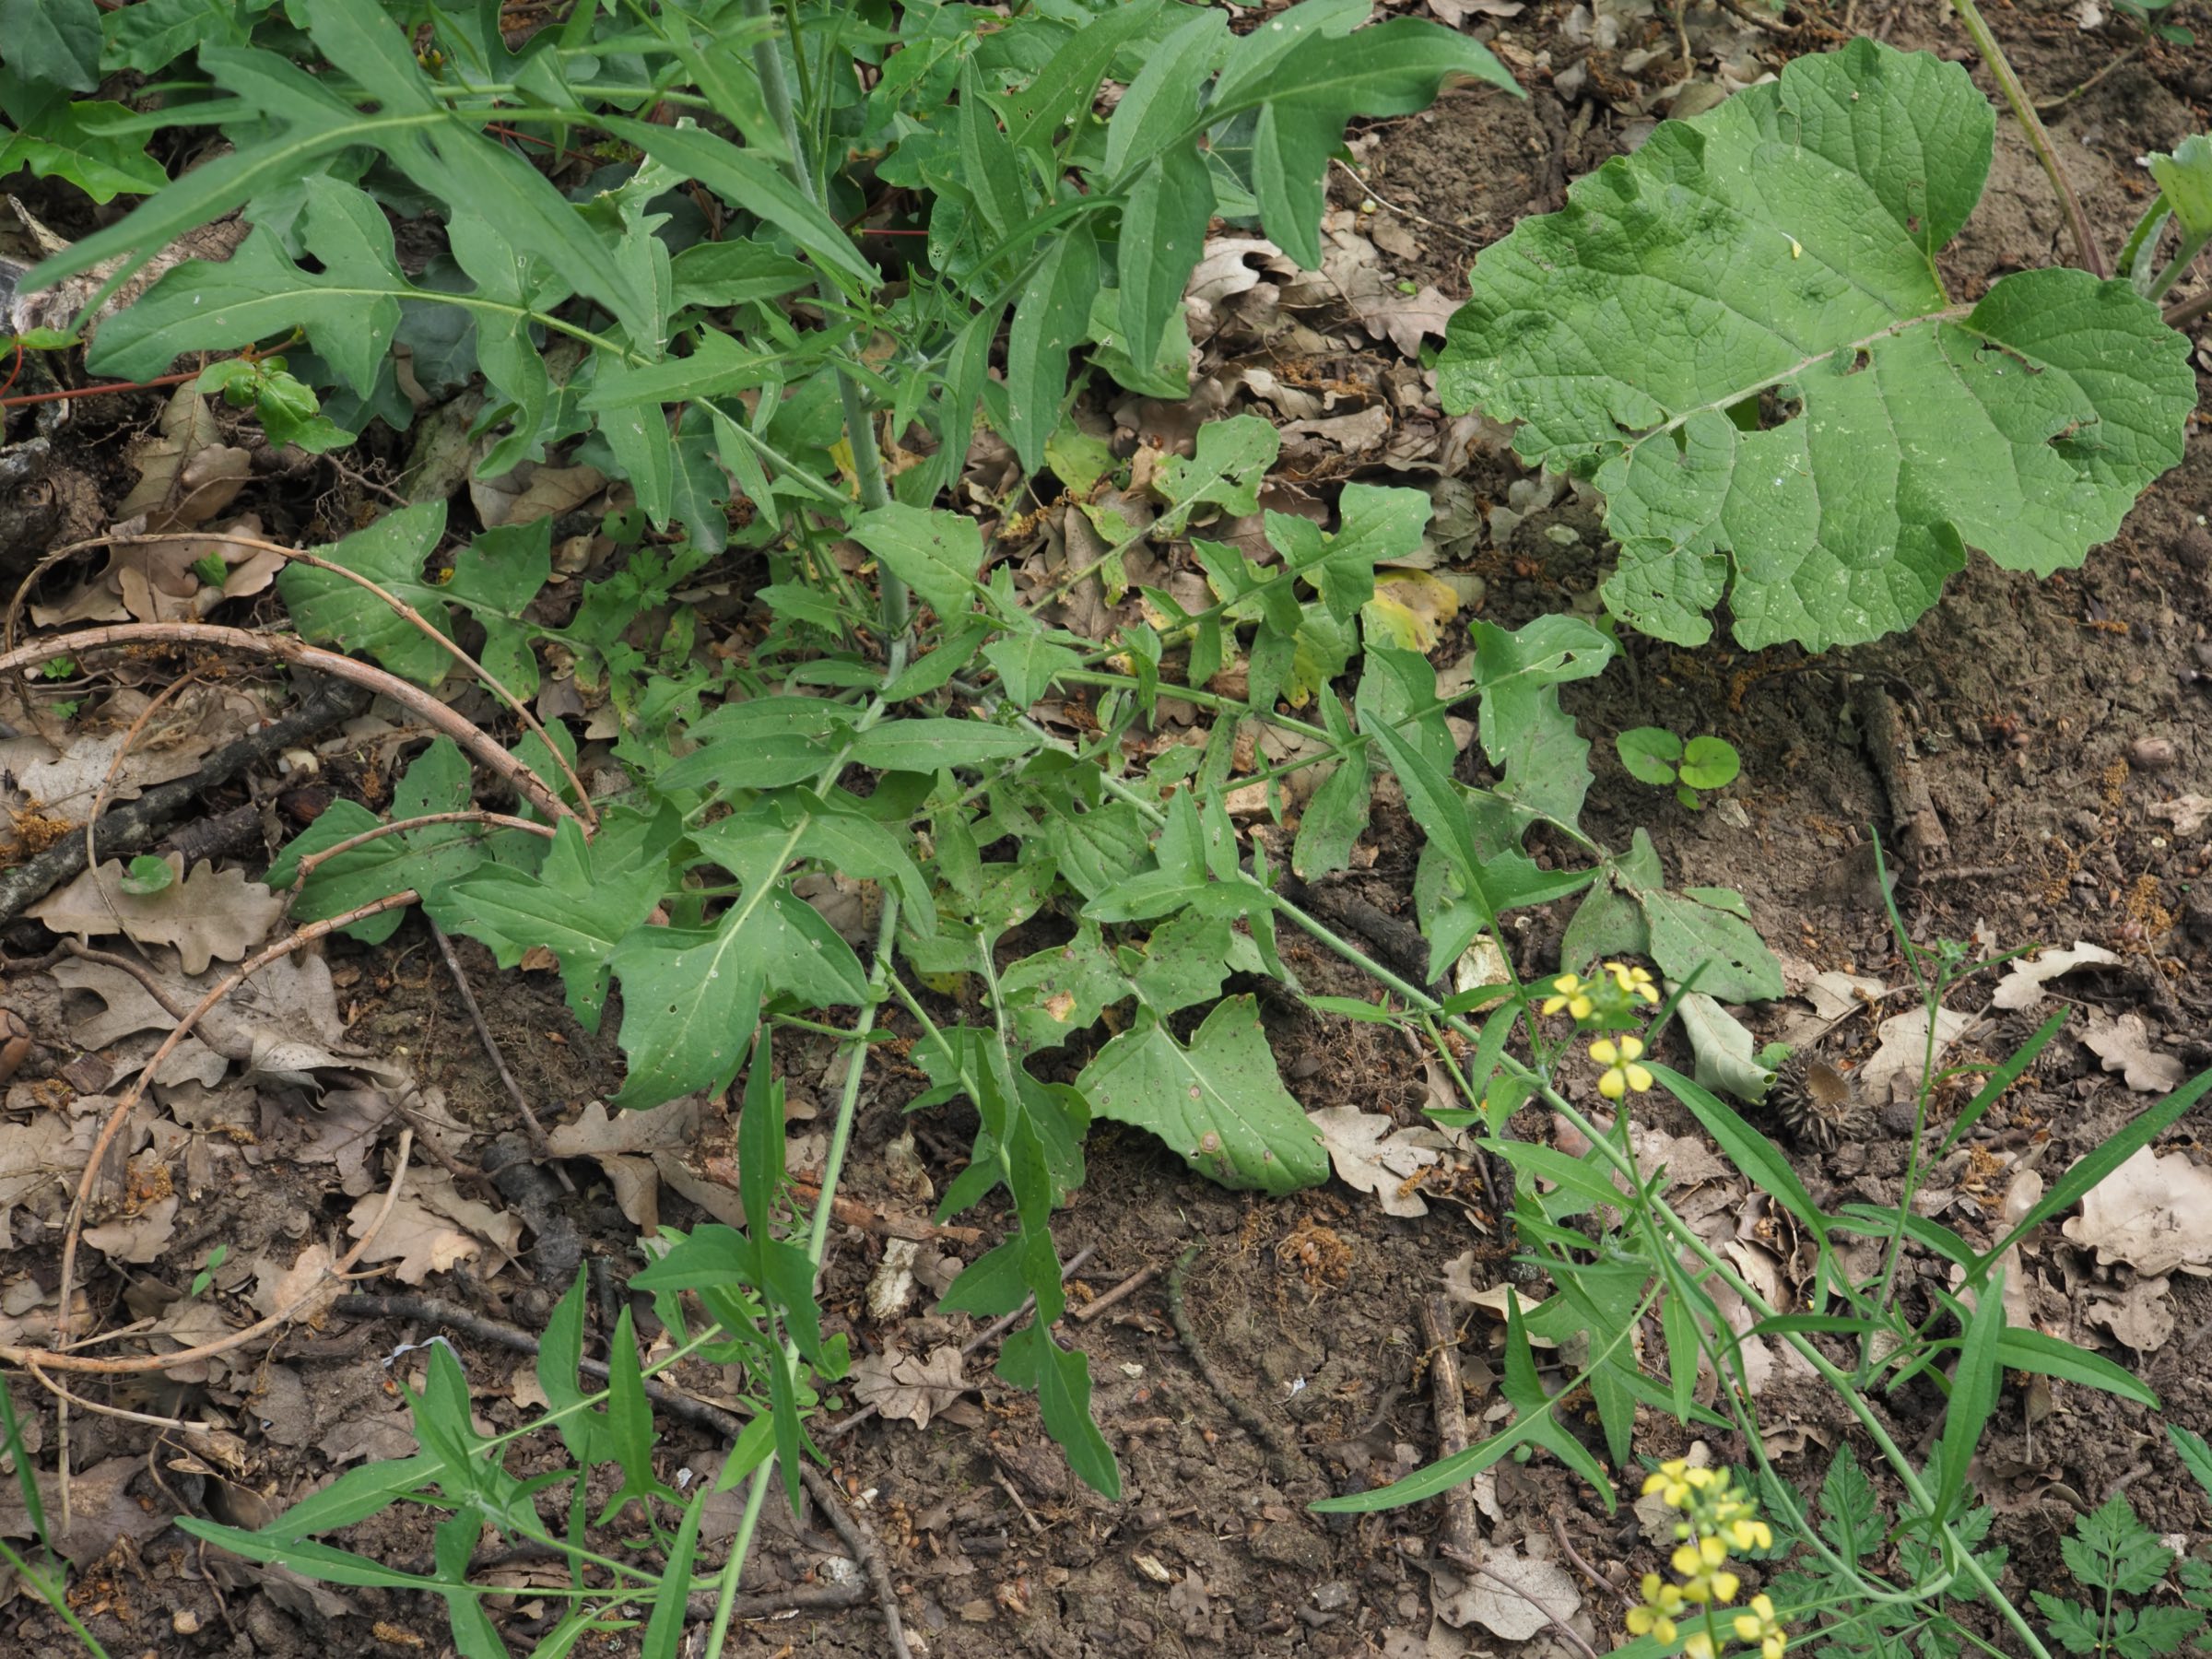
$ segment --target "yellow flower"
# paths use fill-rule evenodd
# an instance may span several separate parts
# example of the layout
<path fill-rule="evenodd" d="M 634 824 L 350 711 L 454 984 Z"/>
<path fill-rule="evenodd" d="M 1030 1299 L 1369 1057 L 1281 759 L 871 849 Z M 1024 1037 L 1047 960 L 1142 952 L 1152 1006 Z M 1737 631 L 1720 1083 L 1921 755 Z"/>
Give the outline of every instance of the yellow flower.
<path fill-rule="evenodd" d="M 1620 990 L 1632 997 L 1655 1005 L 1660 1001 L 1659 992 L 1648 970 L 1609 961 L 1603 965 L 1604 971 L 1611 976 Z"/>
<path fill-rule="evenodd" d="M 1623 1035 L 1617 1041 L 1605 1038 L 1592 1043 L 1588 1051 L 1591 1058 L 1606 1068 L 1598 1082 L 1599 1093 L 1607 1100 L 1619 1100 L 1630 1091 L 1642 1092 L 1652 1088 L 1654 1078 L 1649 1069 L 1635 1063 L 1645 1050 L 1642 1041 L 1633 1035 Z"/>
<path fill-rule="evenodd" d="M 1737 1518 L 1724 1523 L 1723 1535 L 1734 1549 L 1746 1552 L 1755 1549 L 1764 1550 L 1772 1548 L 1771 1528 L 1766 1523 L 1753 1519 Z"/>
<path fill-rule="evenodd" d="M 1687 1477 L 1690 1472 L 1683 1459 L 1673 1459 L 1661 1464 L 1656 1471 L 1648 1477 L 1641 1488 L 1643 1495 L 1661 1494 L 1665 1504 L 1677 1509 L 1686 1507 L 1693 1489 Z"/>
<path fill-rule="evenodd" d="M 1541 1006 L 1541 1012 L 1547 1017 L 1565 1008 L 1578 1021 L 1587 1018 L 1593 1011 L 1594 1006 L 1583 982 L 1575 974 L 1562 974 L 1552 980 L 1552 988 L 1557 994 L 1547 998 Z"/>
<path fill-rule="evenodd" d="M 1712 1659 L 1713 1644 L 1711 1635 L 1705 1631 L 1700 1630 L 1691 1633 L 1685 1641 L 1683 1650 L 1686 1659 Z"/>
<path fill-rule="evenodd" d="M 1650 1607 L 1639 1606 L 1628 1610 L 1625 1620 L 1628 1629 L 1632 1635 L 1653 1634 L 1662 1644 L 1671 1644 L 1677 1636 L 1677 1628 L 1674 1621 L 1656 1613 Z"/>
<path fill-rule="evenodd" d="M 1630 1609 L 1626 1616 L 1626 1623 L 1632 1635 L 1654 1634 L 1662 1643 L 1671 1644 L 1677 1633 L 1675 1618 L 1684 1606 L 1685 1599 L 1678 1586 L 1665 1582 L 1655 1573 L 1645 1573 L 1641 1583 L 1643 1605 Z"/>
<path fill-rule="evenodd" d="M 1762 1659 L 1781 1659 L 1787 1643 L 1786 1634 L 1776 1620 L 1772 1602 L 1768 1595 L 1761 1594 L 1753 1597 L 1749 1605 L 1751 1612 L 1735 1615 L 1732 1623 L 1737 1639 L 1747 1645 L 1756 1641 L 1759 1646 Z"/>
<path fill-rule="evenodd" d="M 1720 1567 L 1727 1559 L 1727 1549 L 1719 1538 L 1709 1536 L 1679 1546 L 1673 1553 L 1671 1564 L 1675 1571 L 1686 1579 L 1700 1574 L 1708 1569 Z"/>

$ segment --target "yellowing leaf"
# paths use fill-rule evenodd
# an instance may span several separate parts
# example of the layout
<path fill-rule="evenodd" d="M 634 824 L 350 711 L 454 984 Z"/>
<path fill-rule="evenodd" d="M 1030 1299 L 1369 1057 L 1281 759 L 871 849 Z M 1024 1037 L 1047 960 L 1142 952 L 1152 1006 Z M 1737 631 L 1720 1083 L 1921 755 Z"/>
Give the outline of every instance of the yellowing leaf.
<path fill-rule="evenodd" d="M 1361 610 L 1370 642 L 1427 653 L 1441 638 L 1443 626 L 1455 617 L 1460 600 L 1452 586 L 1426 571 L 1389 570 L 1377 572 L 1374 595 Z"/>

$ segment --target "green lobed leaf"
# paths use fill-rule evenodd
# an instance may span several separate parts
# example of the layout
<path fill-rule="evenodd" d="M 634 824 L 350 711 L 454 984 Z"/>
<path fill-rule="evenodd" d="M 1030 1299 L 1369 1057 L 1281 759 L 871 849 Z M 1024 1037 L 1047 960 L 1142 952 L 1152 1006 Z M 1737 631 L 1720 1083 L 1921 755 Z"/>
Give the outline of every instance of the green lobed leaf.
<path fill-rule="evenodd" d="M 306 244 L 323 268 L 307 272 L 285 253 L 281 237 L 266 228 L 254 231 L 228 262 L 187 261 L 166 273 L 142 298 L 103 324 L 88 359 L 98 371 L 136 379 L 151 379 L 189 351 L 239 347 L 302 327 L 313 350 L 340 372 L 357 394 L 369 396 L 400 320 L 400 297 L 418 293 L 398 269 L 389 222 L 364 191 L 320 174 L 300 182 L 306 203 L 301 223 Z"/>
<path fill-rule="evenodd" d="M 1075 651 L 1034 632 L 988 641 L 982 648 L 982 654 L 998 675 L 1011 702 L 1018 709 L 1028 710 L 1046 694 L 1058 674 L 1082 667 L 1082 659 Z"/>
<path fill-rule="evenodd" d="M 1015 1386 L 1033 1389 L 1039 1395 L 1041 1415 L 1049 1433 L 1066 1456 L 1071 1469 L 1096 1491 L 1112 1500 L 1122 1495 L 1120 1472 L 1112 1452 L 1088 1411 L 1091 1385 L 1086 1355 L 1061 1347 L 1052 1336 L 1046 1322 L 1035 1319 L 1003 1344 L 996 1374 Z"/>
<path fill-rule="evenodd" d="M 1329 1177 L 1329 1159 L 1304 1112 L 1283 1087 L 1250 995 L 1222 1001 L 1207 1017 L 1187 1048 L 1151 1018 L 1110 1042 L 1081 1074 L 1077 1085 L 1096 1115 L 1135 1124 L 1159 1136 L 1190 1168 L 1228 1187 L 1261 1189 L 1276 1195 L 1321 1183 Z"/>
<path fill-rule="evenodd" d="M 99 11 L 93 0 L 0 0 L 0 39 L 6 42 L 6 62 L 12 73 L 35 86 L 55 87 L 76 91 L 89 91 L 99 85 L 101 31 Z"/>
<path fill-rule="evenodd" d="M 371 592 L 335 573 L 289 562 L 276 579 L 296 630 L 305 639 L 371 656 L 383 667 L 424 685 L 436 685 L 455 664 L 453 655 Z M 325 560 L 361 576 L 413 607 L 443 634 L 450 636 L 450 618 L 440 591 L 424 577 L 425 563 L 443 535 L 446 506 L 441 499 L 399 509 L 324 550 Z"/>
<path fill-rule="evenodd" d="M 0 146 L 0 177 L 27 167 L 35 178 L 59 177 L 79 188 L 96 203 L 104 204 L 122 194 L 145 194 L 159 190 L 168 181 L 162 166 L 146 153 L 143 141 L 101 131 L 100 123 L 130 114 L 123 105 L 105 101 L 68 101 L 56 100 L 30 117 Z"/>
<path fill-rule="evenodd" d="M 1445 407 L 1523 421 L 1515 446 L 1529 461 L 1596 479 L 1621 557 L 1604 593 L 1617 617 L 1679 643 L 1702 642 L 1724 592 L 1747 648 L 1794 639 L 1814 650 L 1879 637 L 1917 618 L 1974 545 L 2006 567 L 2048 574 L 2112 535 L 2137 493 L 2181 458 L 2181 430 L 2195 397 L 2184 341 L 2126 286 L 2057 268 L 2005 276 L 1971 309 L 1948 301 L 1935 262 L 1979 197 L 1990 159 L 1994 117 L 1962 67 L 1859 40 L 1838 53 L 1793 60 L 1778 83 L 1752 88 L 1692 123 L 1666 122 L 1641 149 L 1575 183 L 1564 211 L 1526 221 L 1477 260 L 1471 301 L 1453 318 L 1440 372 Z M 1730 411 L 1765 395 L 1776 407 L 1760 429 L 1741 429 Z"/>
<path fill-rule="evenodd" d="M 291 912 L 305 921 L 335 916 L 408 888 L 430 896 L 486 861 L 479 832 L 467 824 L 447 824 L 383 836 L 317 865 L 294 902 Z M 465 809 L 472 798 L 471 766 L 452 739 L 441 736 L 411 762 L 394 791 L 391 815 L 394 820 Z M 378 820 L 357 803 L 339 799 L 286 847 L 267 876 L 271 886 L 288 886 L 302 857 L 374 828 Z M 404 919 L 404 912 L 393 909 L 350 925 L 346 932 L 371 944 L 388 938 Z"/>
<path fill-rule="evenodd" d="M 1103 940 L 1096 922 L 1079 921 L 1076 936 L 1065 944 L 1052 947 L 1010 963 L 998 976 L 999 1003 L 1011 1016 L 1017 1034 L 1029 1049 L 1053 1048 L 1091 1026 L 1107 1007 L 1130 996 L 1133 987 Z"/>
<path fill-rule="evenodd" d="M 1698 888 L 1680 893 L 1669 891 L 1643 892 L 1640 897 L 1650 929 L 1650 954 L 1667 978 L 1686 983 L 1695 972 L 1695 988 L 1723 1001 L 1767 1001 L 1783 995 L 1785 988 L 1779 964 L 1740 908 L 1742 900 L 1727 889 Z"/>
<path fill-rule="evenodd" d="M 488 947 L 501 968 L 513 966 L 532 945 L 550 948 L 559 962 L 569 1006 L 587 1030 L 597 1030 L 616 949 L 645 922 L 661 899 L 666 880 L 665 870 L 647 859 L 625 868 L 609 856 L 605 829 L 599 841 L 587 842 L 575 820 L 562 820 L 543 865 L 535 875 L 505 864 L 488 864 L 425 895 L 425 909 L 448 931 L 467 935 Z"/>
<path fill-rule="evenodd" d="M 139 0 L 104 14 L 100 20 L 104 40 L 101 67 L 110 72 L 123 68 L 150 75 L 204 45 L 243 46 L 247 41 L 253 18 L 267 9 L 270 0 L 250 0 L 242 6 L 232 0 Z"/>
<path fill-rule="evenodd" d="M 609 963 L 624 988 L 620 1038 L 629 1073 L 615 1103 L 627 1107 L 656 1105 L 695 1090 L 719 1091 L 735 1077 L 758 1022 L 765 992 L 787 992 L 817 1006 L 856 1006 L 867 998 L 866 979 L 851 947 L 812 907 L 792 895 L 773 868 L 752 862 L 748 851 L 731 853 L 731 862 L 744 864 L 745 893 L 709 927 L 637 927 L 616 945 Z M 718 857 L 726 819 L 694 832 L 702 851 Z"/>
<path fill-rule="evenodd" d="M 1258 490 L 1280 450 L 1280 434 L 1271 423 L 1249 413 L 1206 423 L 1199 428 L 1192 459 L 1171 455 L 1162 458 L 1155 474 L 1154 487 L 1171 504 L 1154 528 L 1162 536 L 1180 535 L 1199 505 L 1214 504 L 1235 515 L 1258 512 Z"/>

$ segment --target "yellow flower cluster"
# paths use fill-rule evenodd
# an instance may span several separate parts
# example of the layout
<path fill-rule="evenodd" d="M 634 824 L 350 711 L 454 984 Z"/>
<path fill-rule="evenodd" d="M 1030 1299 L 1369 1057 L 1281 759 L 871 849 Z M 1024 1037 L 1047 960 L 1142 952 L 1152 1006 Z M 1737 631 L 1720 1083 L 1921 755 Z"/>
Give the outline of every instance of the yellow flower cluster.
<path fill-rule="evenodd" d="M 1762 1659 L 1782 1659 L 1788 1641 L 1771 1599 L 1761 1593 L 1723 1624 L 1714 1608 L 1734 1604 L 1742 1585 L 1739 1576 L 1726 1567 L 1733 1553 L 1772 1548 L 1771 1526 L 1758 1517 L 1756 1504 L 1735 1488 L 1726 1471 L 1691 1466 L 1678 1458 L 1664 1464 L 1646 1481 L 1642 1490 L 1686 1515 L 1675 1529 L 1678 1543 L 1669 1563 L 1679 1583 L 1667 1582 L 1655 1572 L 1644 1574 L 1641 1585 L 1641 1604 L 1628 1612 L 1625 1623 L 1632 1635 L 1652 1635 L 1668 1646 L 1677 1641 L 1680 1624 L 1694 1618 L 1700 1627 L 1684 1635 L 1682 1652 L 1691 1659 L 1714 1659 L 1724 1630 L 1747 1648 L 1757 1647 Z"/>
<path fill-rule="evenodd" d="M 1638 1003 L 1655 1006 L 1660 1000 L 1659 989 L 1647 970 L 1613 961 L 1603 963 L 1598 977 L 1586 981 L 1573 973 L 1559 974 L 1551 982 L 1552 994 L 1541 1004 L 1541 1012 L 1547 1016 L 1565 1010 L 1579 1023 L 1590 1021 L 1594 1015 L 1604 1015 L 1608 1024 L 1618 1022 L 1635 1010 Z"/>

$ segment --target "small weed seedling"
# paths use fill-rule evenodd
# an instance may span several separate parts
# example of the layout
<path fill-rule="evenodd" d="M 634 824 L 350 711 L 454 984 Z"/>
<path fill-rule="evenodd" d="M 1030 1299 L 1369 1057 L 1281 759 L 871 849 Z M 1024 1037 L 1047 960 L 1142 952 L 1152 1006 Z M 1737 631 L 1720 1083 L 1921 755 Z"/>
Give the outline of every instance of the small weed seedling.
<path fill-rule="evenodd" d="M 2061 1551 L 2069 1571 L 2088 1595 L 2087 1602 L 2036 1590 L 2032 1599 L 2049 1620 L 2052 1636 L 2070 1653 L 2096 1659 L 2157 1659 L 2174 1653 L 2203 1625 L 2206 1615 L 2200 1606 L 2128 1605 L 2118 1598 L 2145 1596 L 2164 1580 L 2176 1557 L 2140 1519 L 2124 1492 L 2116 1492 L 2099 1510 L 2079 1517 L 2071 1535 L 2061 1541 Z"/>
<path fill-rule="evenodd" d="M 2171 44 L 2193 45 L 2195 39 L 2194 31 L 2183 26 L 2165 21 L 2164 17 L 2173 4 L 2173 0 L 2113 0 L 2113 9 L 2147 35 Z"/>
<path fill-rule="evenodd" d="M 1685 741 L 1665 727 L 1639 727 L 1619 734 L 1614 742 L 1624 767 L 1639 781 L 1663 787 L 1671 786 L 1679 804 L 1691 810 L 1702 809 L 1702 794 L 1717 791 L 1735 780 L 1742 769 L 1739 753 L 1726 739 L 1706 734 Z"/>

